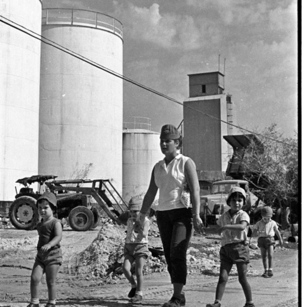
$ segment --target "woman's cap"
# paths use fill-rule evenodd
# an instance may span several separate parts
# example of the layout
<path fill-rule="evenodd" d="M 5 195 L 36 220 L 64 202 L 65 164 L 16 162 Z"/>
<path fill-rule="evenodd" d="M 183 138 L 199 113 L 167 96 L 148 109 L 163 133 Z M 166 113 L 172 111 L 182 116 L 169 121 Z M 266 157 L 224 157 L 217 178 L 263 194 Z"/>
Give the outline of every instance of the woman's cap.
<path fill-rule="evenodd" d="M 174 140 L 179 139 L 181 135 L 177 128 L 174 126 L 170 124 L 166 124 L 168 125 L 164 125 L 161 129 L 160 139 L 169 139 Z"/>
<path fill-rule="evenodd" d="M 243 194 L 241 195 L 245 198 L 243 199 L 246 199 L 246 193 L 244 189 L 239 187 L 235 187 L 231 188 L 231 189 L 229 193 L 226 201 L 228 205 L 228 203 L 232 194 L 237 193 Z"/>
<path fill-rule="evenodd" d="M 38 198 L 37 203 L 42 200 L 46 200 L 51 204 L 56 207 L 57 207 L 57 200 L 55 194 L 51 192 L 45 192 Z"/>
<path fill-rule="evenodd" d="M 131 198 L 129 202 L 128 207 L 130 211 L 140 211 L 142 206 L 143 200 L 144 199 L 140 196 L 135 196 Z"/>
<path fill-rule="evenodd" d="M 272 208 L 268 206 L 264 206 L 261 210 L 261 216 L 264 217 L 271 217 L 273 216 L 273 212 Z"/>

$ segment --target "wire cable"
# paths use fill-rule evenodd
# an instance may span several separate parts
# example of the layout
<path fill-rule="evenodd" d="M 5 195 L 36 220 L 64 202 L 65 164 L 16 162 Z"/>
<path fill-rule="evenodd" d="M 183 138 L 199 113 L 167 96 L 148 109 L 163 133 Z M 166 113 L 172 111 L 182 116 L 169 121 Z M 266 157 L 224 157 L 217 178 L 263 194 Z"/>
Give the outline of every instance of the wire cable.
<path fill-rule="evenodd" d="M 73 51 L 51 40 L 5 17 L 0 14 L 0 22 L 1 22 L 38 40 L 57 49 L 74 57 L 93 66 L 134 85 L 145 90 L 150 92 L 156 95 L 171 101 L 184 107 L 183 103 L 169 96 L 127 77 L 116 72 Z M 214 120 L 219 121 L 227 125 L 229 125 L 243 131 L 256 135 L 263 137 L 272 141 L 280 143 L 285 145 L 292 146 L 292 145 L 283 141 L 278 140 L 250 130 L 226 121 L 187 105 L 185 107 L 192 110 L 197 112 Z M 180 126 L 183 121 L 181 121 Z"/>

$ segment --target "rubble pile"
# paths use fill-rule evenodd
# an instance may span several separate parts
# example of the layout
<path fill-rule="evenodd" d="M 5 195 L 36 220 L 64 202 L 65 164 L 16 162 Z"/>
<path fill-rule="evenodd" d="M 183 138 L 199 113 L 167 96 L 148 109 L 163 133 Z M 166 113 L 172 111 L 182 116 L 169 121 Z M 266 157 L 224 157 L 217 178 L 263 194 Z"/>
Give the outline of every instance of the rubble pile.
<path fill-rule="evenodd" d="M 100 279 L 100 281 L 108 283 L 116 283 L 117 280 L 124 278 L 122 268 L 122 264 L 124 260 L 123 251 L 126 227 L 115 225 L 110 221 L 104 221 L 97 236 L 89 246 L 81 252 L 72 256 L 63 266 L 64 270 L 68 273 L 89 279 Z M 217 242 L 207 243 L 196 248 L 192 244 L 187 253 L 187 261 L 189 274 L 196 273 L 200 273 L 208 275 L 218 275 L 220 262 L 219 255 L 220 244 Z M 149 249 L 152 255 L 147 259 L 143 274 L 147 275 L 156 272 L 167 272 L 167 268 L 165 258 L 163 254 L 162 247 L 153 246 L 149 243 Z M 154 220 L 151 226 L 151 230 L 149 234 L 149 242 L 151 237 L 158 237 L 159 233 Z M 251 250 L 251 259 L 260 258 L 260 250 Z M 231 274 L 236 274 L 236 269 L 234 268 Z M 251 270 L 249 273 L 254 274 Z M 132 266 L 132 271 L 135 269 Z"/>
<path fill-rule="evenodd" d="M 122 264 L 124 260 L 123 251 L 126 232 L 125 226 L 121 226 L 115 225 L 111 222 L 103 221 L 101 228 L 97 236 L 87 248 L 81 252 L 72 256 L 71 259 L 64 260 L 63 268 L 67 273 L 75 275 L 84 276 L 88 279 L 95 278 L 99 278 L 105 281 L 114 281 L 123 278 Z M 150 256 L 144 269 L 144 274 L 149 274 L 155 272 L 161 272 L 166 270 L 166 264 L 164 256 L 158 257 Z M 149 235 L 158 236 L 158 230 L 151 230 Z"/>

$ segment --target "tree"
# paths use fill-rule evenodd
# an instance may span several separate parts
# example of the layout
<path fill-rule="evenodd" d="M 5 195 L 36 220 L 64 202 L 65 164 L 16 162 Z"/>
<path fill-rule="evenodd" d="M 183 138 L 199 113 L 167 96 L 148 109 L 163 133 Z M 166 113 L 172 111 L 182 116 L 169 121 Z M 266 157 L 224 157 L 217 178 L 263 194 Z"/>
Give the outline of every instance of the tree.
<path fill-rule="evenodd" d="M 242 173 L 243 179 L 249 181 L 251 190 L 268 205 L 279 208 L 287 208 L 295 205 L 295 208 L 291 208 L 292 211 L 296 211 L 295 215 L 298 215 L 298 193 L 299 189 L 298 172 L 298 143 L 297 139 L 283 137 L 283 135 L 277 131 L 276 124 L 273 124 L 262 132 L 254 134 L 258 137 L 254 139 L 250 139 L 250 143 L 244 150 L 239 152 L 241 166 L 244 171 Z"/>

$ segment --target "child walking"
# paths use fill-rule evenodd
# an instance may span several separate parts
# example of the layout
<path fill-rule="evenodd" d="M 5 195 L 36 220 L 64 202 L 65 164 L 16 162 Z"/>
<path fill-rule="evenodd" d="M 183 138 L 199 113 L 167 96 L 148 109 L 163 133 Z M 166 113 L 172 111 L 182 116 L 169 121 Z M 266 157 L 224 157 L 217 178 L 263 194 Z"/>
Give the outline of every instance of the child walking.
<path fill-rule="evenodd" d="M 51 192 L 45 192 L 37 201 L 38 210 L 42 220 L 37 226 L 37 229 L 39 236 L 37 247 L 37 253 L 31 276 L 31 299 L 30 304 L 26 307 L 39 307 L 39 288 L 41 279 L 44 273 L 46 274 L 46 281 L 48 289 L 48 303 L 44 306 L 49 307 L 54 307 L 56 304 L 56 277 L 59 269 L 62 263 L 62 252 L 60 246 L 60 242 L 62 238 L 62 226 L 60 221 L 54 217 L 54 213 L 56 212 L 57 204 L 56 196 Z"/>
<path fill-rule="evenodd" d="M 241 209 L 245 205 L 246 199 L 246 194 L 245 190 L 239 187 L 233 187 L 230 191 L 226 201 L 230 208 L 227 212 L 223 213 L 217 222 L 220 227 L 221 237 L 220 262 L 221 260 L 219 278 L 216 291 L 214 304 L 207 304 L 206 307 L 220 307 L 221 305 L 222 296 L 223 296 L 230 271 L 234 263 L 236 264 L 237 268 L 239 281 L 242 287 L 246 300 L 244 307 L 255 307 L 252 300 L 251 287 L 247 280 L 247 265 L 249 262 L 249 249 L 247 239 L 247 227 L 250 222 L 249 215 Z"/>
<path fill-rule="evenodd" d="M 261 277 L 268 278 L 273 276 L 273 257 L 275 242 L 275 237 L 274 239 L 275 233 L 280 241 L 280 246 L 283 247 L 283 239 L 278 229 L 277 223 L 270 218 L 273 216 L 273 212 L 270 206 L 266 206 L 262 208 L 261 213 L 262 219 L 255 224 L 253 228 L 253 235 L 258 235 L 258 247 L 260 248 L 264 271 Z"/>
<path fill-rule="evenodd" d="M 124 256 L 123 271 L 125 276 L 131 285 L 131 289 L 128 295 L 132 303 L 138 303 L 142 301 L 143 293 L 143 268 L 147 259 L 149 254 L 148 245 L 148 234 L 150 222 L 146 216 L 144 226 L 140 228 L 140 225 L 137 221 L 137 217 L 139 214 L 142 204 L 142 197 L 133 197 L 129 202 L 129 210 L 130 216 L 127 221 L 127 233 L 125 241 L 124 250 Z M 131 266 L 135 261 L 135 268 L 136 282 L 131 271 Z"/>

